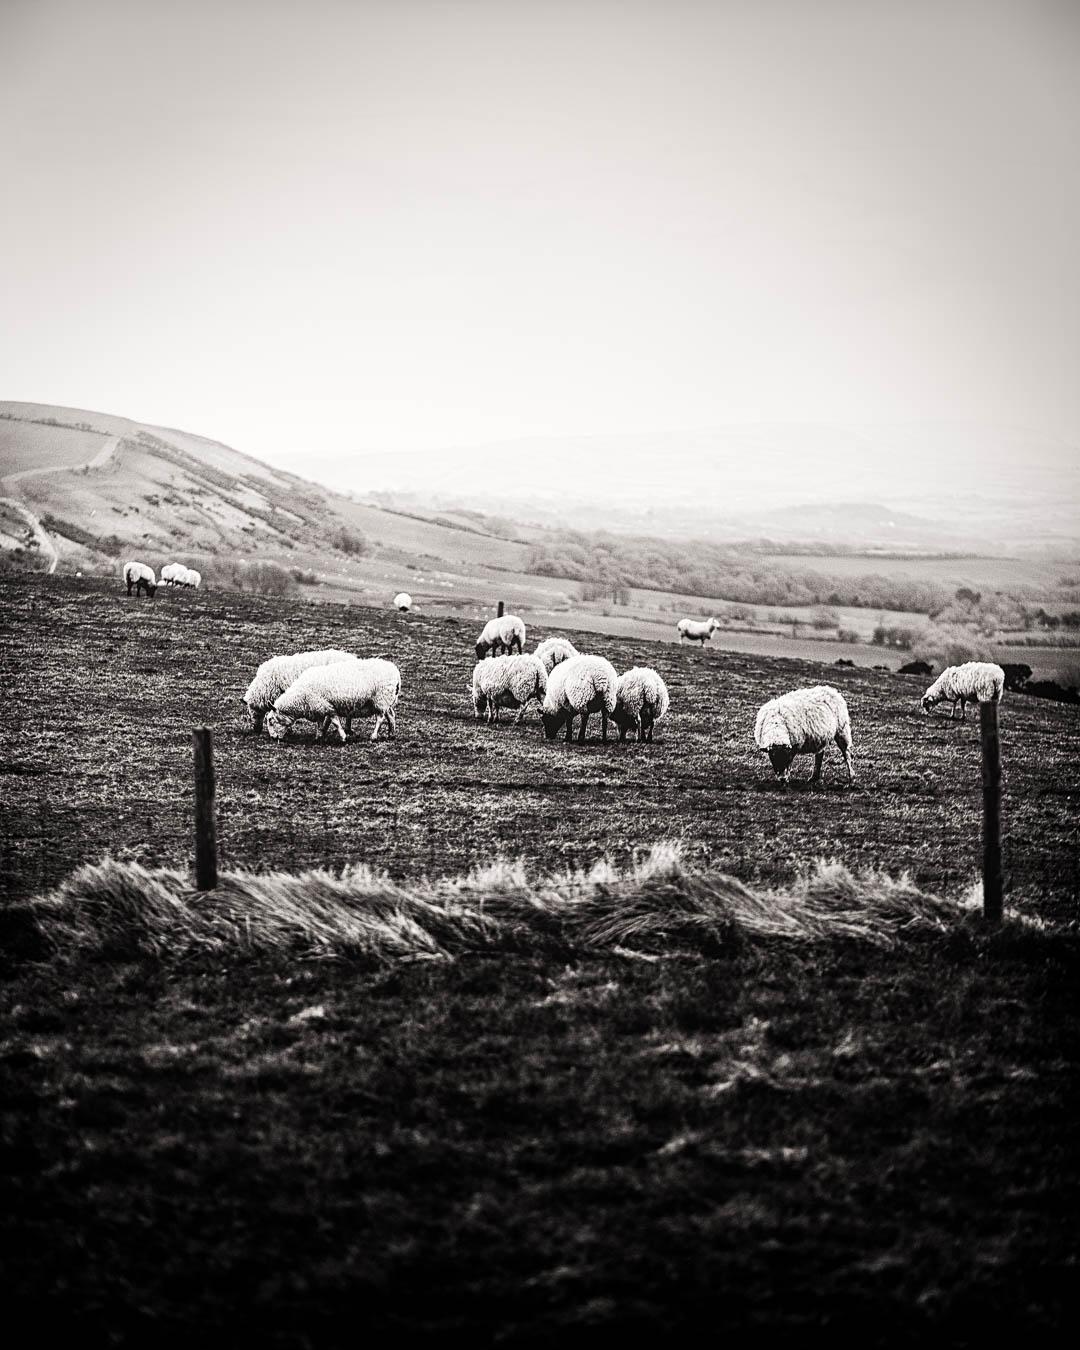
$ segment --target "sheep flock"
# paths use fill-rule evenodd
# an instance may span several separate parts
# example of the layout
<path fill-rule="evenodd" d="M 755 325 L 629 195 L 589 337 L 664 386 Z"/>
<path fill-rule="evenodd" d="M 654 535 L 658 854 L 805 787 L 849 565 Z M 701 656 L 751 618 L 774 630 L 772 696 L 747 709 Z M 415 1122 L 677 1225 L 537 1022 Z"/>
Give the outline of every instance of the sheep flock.
<path fill-rule="evenodd" d="M 567 639 L 555 637 L 540 641 L 533 652 L 524 651 L 527 627 L 520 617 L 508 613 L 488 622 L 474 643 L 475 659 L 468 687 L 473 720 L 494 727 L 503 711 L 513 713 L 513 726 L 520 726 L 535 703 L 545 740 L 552 741 L 563 732 L 567 743 L 585 744 L 590 717 L 600 717 L 600 743 L 608 742 L 609 723 L 618 733 L 618 740 L 647 746 L 672 712 L 673 699 L 664 678 L 651 667 L 636 666 L 620 674 L 602 654 L 580 652 Z M 270 657 L 260 665 L 243 696 L 252 729 L 280 742 L 293 737 L 300 723 L 314 723 L 316 742 L 348 743 L 354 718 L 375 717 L 370 741 L 376 741 L 384 724 L 391 739 L 395 732 L 403 682 L 398 666 L 384 657 L 328 648 Z M 814 756 L 811 785 L 822 783 L 825 757 L 830 745 L 837 748 L 850 786 L 856 779 L 851 719 L 845 696 L 832 686 L 820 685 L 781 692 L 758 708 L 752 732 L 754 743 L 767 757 L 781 788 L 787 788 L 793 762 L 800 756 Z M 927 690 L 920 705 L 927 714 L 940 702 L 950 702 L 963 718 L 966 703 L 1000 702 L 1005 676 L 999 665 L 975 662 L 947 669 Z M 683 620 L 679 637 L 706 642 L 718 624 Z"/>

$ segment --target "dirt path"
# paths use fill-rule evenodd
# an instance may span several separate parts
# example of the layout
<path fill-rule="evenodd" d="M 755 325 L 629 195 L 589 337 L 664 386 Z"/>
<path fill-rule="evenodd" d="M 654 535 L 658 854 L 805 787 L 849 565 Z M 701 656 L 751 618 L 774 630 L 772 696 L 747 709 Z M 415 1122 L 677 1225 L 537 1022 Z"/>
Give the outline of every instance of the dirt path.
<path fill-rule="evenodd" d="M 96 454 L 89 460 L 81 464 L 71 465 L 50 466 L 27 469 L 3 476 L 0 480 L 6 486 L 26 478 L 64 472 L 72 472 L 103 467 L 114 455 L 122 438 L 116 436 L 108 438 Z"/>
<path fill-rule="evenodd" d="M 0 497 L 0 503 L 10 507 L 21 515 L 33 532 L 43 553 L 51 558 L 47 570 L 48 574 L 55 573 L 58 564 L 59 556 L 55 546 L 39 520 L 24 504 L 10 497 Z"/>

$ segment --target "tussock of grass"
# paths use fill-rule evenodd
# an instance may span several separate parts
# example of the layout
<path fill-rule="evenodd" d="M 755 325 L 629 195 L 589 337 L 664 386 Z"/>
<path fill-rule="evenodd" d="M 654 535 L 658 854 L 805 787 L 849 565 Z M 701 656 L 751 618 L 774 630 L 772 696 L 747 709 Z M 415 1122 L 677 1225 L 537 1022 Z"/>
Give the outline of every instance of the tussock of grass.
<path fill-rule="evenodd" d="M 61 956 L 185 958 L 213 954 L 287 954 L 312 958 L 350 958 L 383 964 L 401 960 L 445 960 L 464 953 L 499 950 L 536 952 L 713 953 L 741 941 L 857 941 L 887 947 L 907 931 L 945 931 L 963 922 L 968 907 L 924 893 L 906 877 L 895 879 L 873 869 L 855 874 L 836 861 L 820 861 L 785 889 L 755 889 L 725 874 L 695 871 L 686 865 L 679 843 L 662 843 L 621 872 L 605 859 L 590 868 L 533 878 L 521 861 L 499 860 L 456 878 L 399 883 L 365 865 L 290 874 L 225 871 L 215 892 L 196 892 L 183 872 L 108 859 L 80 867 L 53 892 L 29 902 L 26 917 L 46 951 Z"/>

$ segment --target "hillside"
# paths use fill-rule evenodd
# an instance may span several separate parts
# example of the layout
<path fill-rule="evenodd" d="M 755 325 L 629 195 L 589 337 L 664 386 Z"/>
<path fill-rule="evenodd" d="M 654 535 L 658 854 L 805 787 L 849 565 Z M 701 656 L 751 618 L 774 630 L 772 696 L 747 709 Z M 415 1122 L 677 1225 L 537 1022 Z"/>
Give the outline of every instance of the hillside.
<path fill-rule="evenodd" d="M 477 527 L 442 524 L 355 501 L 318 484 L 270 466 L 218 442 L 190 433 L 78 409 L 12 402 L 0 403 L 0 496 L 34 513 L 46 529 L 59 555 L 59 571 L 110 571 L 132 553 L 156 567 L 171 559 L 190 559 L 211 577 L 205 560 L 275 560 L 315 577 L 335 597 L 352 592 L 371 598 L 406 586 L 417 599 L 437 602 L 451 591 L 459 601 L 489 602 L 496 576 L 525 570 L 527 546 L 483 534 Z M 5 547 L 18 544 L 24 525 L 8 506 L 0 523 Z M 554 604 L 565 598 L 558 583 L 543 582 Z M 425 568 L 440 572 L 425 587 Z"/>

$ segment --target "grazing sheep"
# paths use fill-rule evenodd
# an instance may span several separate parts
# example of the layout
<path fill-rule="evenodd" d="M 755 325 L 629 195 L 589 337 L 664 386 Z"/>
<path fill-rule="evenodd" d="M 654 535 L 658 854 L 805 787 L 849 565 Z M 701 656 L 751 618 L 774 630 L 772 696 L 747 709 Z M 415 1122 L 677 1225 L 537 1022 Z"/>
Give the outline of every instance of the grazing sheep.
<path fill-rule="evenodd" d="M 793 691 L 763 704 L 757 714 L 754 736 L 757 746 L 768 753 L 774 771 L 782 786 L 786 789 L 790 765 L 796 755 L 813 753 L 816 757 L 811 783 L 821 783 L 825 747 L 833 740 L 840 750 L 847 770 L 849 784 L 855 779 L 851 757 L 852 741 L 849 713 L 843 696 L 831 686 L 817 686 Z"/>
<path fill-rule="evenodd" d="M 254 732 L 259 733 L 262 729 L 264 717 L 280 696 L 303 672 L 312 667 L 327 665 L 349 659 L 356 659 L 352 654 L 338 649 L 325 649 L 302 652 L 270 658 L 259 666 L 243 698 L 248 710 Z"/>
<path fill-rule="evenodd" d="M 579 743 L 585 742 L 589 713 L 600 711 L 602 716 L 602 737 L 606 743 L 608 719 L 615 710 L 617 697 L 618 675 L 611 663 L 600 656 L 579 655 L 557 665 L 548 678 L 542 713 L 546 740 L 554 739 L 561 726 L 566 725 L 566 742 L 572 741 L 574 717 L 581 715 Z"/>
<path fill-rule="evenodd" d="M 394 597 L 393 604 L 396 609 L 402 612 L 410 611 L 413 603 L 411 595 L 405 592 L 401 592 Z"/>
<path fill-rule="evenodd" d="M 654 725 L 665 717 L 671 705 L 666 683 L 653 668 L 635 667 L 618 677 L 616 706 L 612 716 L 619 729 L 619 740 L 624 740 L 630 727 L 635 728 L 637 741 L 652 742 Z"/>
<path fill-rule="evenodd" d="M 542 703 L 547 687 L 547 674 L 541 661 L 534 654 L 501 656 L 494 659 L 478 661 L 473 671 L 472 692 L 475 716 L 488 722 L 499 722 L 499 707 L 519 709 L 513 725 L 521 722 L 528 704 L 533 698 Z"/>
<path fill-rule="evenodd" d="M 133 586 L 137 597 L 142 594 L 144 588 L 148 597 L 153 598 L 157 588 L 157 582 L 153 569 L 137 561 L 132 561 L 124 564 L 122 574 L 127 590 L 128 597 L 132 594 Z"/>
<path fill-rule="evenodd" d="M 201 573 L 194 569 L 186 569 L 186 579 L 185 584 L 197 590 L 201 585 Z"/>
<path fill-rule="evenodd" d="M 677 628 L 679 635 L 680 646 L 686 640 L 700 642 L 703 647 L 705 642 L 711 639 L 712 634 L 722 626 L 715 617 L 710 617 L 707 621 L 701 622 L 685 618 L 679 621 Z"/>
<path fill-rule="evenodd" d="M 396 726 L 396 706 L 400 695 L 401 681 L 400 672 L 395 664 L 382 658 L 350 659 L 310 668 L 301 674 L 277 700 L 265 719 L 270 738 L 283 740 L 298 719 L 317 722 L 316 740 L 326 740 L 333 726 L 342 744 L 348 739 L 353 717 L 375 715 L 376 720 L 370 739 L 374 742 L 385 719 L 388 726 L 388 736 L 393 736 Z"/>
<path fill-rule="evenodd" d="M 526 628 L 524 623 L 518 616 L 507 614 L 491 620 L 486 624 L 475 646 L 476 656 L 479 661 L 490 655 L 497 656 L 504 651 L 509 654 L 516 647 L 518 654 L 522 653 L 526 637 Z"/>
<path fill-rule="evenodd" d="M 562 638 L 549 638 L 539 643 L 536 648 L 534 654 L 544 665 L 545 671 L 549 676 L 554 666 L 579 654 L 577 650 L 569 640 Z"/>
<path fill-rule="evenodd" d="M 160 574 L 160 581 L 162 585 L 181 585 L 188 569 L 181 563 L 169 563 L 162 567 Z"/>
<path fill-rule="evenodd" d="M 921 705 L 924 713 L 929 714 L 938 703 L 950 700 L 954 719 L 958 704 L 962 720 L 966 720 L 966 703 L 1000 702 L 1003 696 L 1005 673 L 999 665 L 987 662 L 968 662 L 963 664 L 946 668 L 924 694 Z"/>

